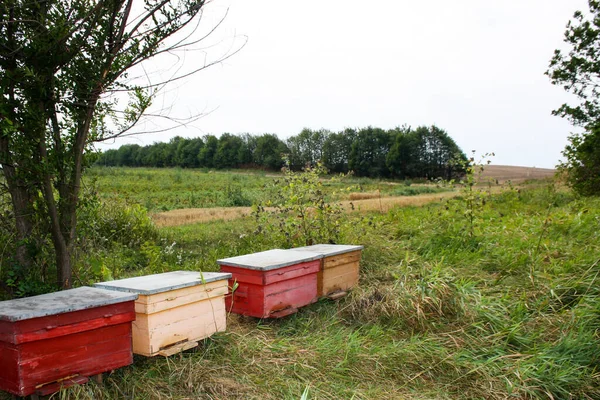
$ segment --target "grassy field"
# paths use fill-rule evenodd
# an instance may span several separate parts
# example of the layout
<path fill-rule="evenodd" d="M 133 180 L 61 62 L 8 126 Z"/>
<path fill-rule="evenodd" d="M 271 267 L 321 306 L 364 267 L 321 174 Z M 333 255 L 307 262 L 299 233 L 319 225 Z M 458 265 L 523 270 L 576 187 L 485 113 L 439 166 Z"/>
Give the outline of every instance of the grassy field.
<path fill-rule="evenodd" d="M 196 170 L 167 168 L 163 169 L 141 168 L 117 168 L 95 167 L 86 171 L 86 181 L 89 185 L 94 183 L 102 199 L 109 200 L 119 199 L 142 205 L 151 213 L 182 209 L 250 206 L 258 202 L 264 202 L 270 198 L 269 188 L 274 180 L 281 179 L 281 174 L 267 173 L 260 171 L 237 170 L 229 171 Z M 354 200 L 392 196 L 409 196 L 421 194 L 442 192 L 448 190 L 429 184 L 412 184 L 412 182 L 389 182 L 349 176 L 342 179 L 328 177 L 324 179 L 324 187 L 328 194 L 330 200 Z"/>
<path fill-rule="evenodd" d="M 514 190 L 506 188 L 497 194 L 475 193 L 484 200 L 472 206 L 468 192 L 430 203 L 341 215 L 342 243 L 364 244 L 360 286 L 339 301 L 322 300 L 284 319 L 270 321 L 228 315 L 228 330 L 203 341 L 198 348 L 167 358 L 135 358 L 134 364 L 108 375 L 101 387 L 93 383 L 67 389 L 53 397 L 65 399 L 527 399 L 600 399 L 600 198 L 579 198 L 551 183 L 537 183 Z M 256 233 L 256 222 L 248 217 L 152 229 L 143 211 L 102 208 L 105 218 L 111 218 L 105 241 L 114 243 L 112 248 L 97 257 L 104 275 L 116 278 L 182 269 L 202 271 L 217 271 L 216 259 L 279 247 L 274 238 Z M 100 277 L 92 275 L 79 277 L 84 284 Z M 273 179 L 259 174 L 251 179 Z"/>

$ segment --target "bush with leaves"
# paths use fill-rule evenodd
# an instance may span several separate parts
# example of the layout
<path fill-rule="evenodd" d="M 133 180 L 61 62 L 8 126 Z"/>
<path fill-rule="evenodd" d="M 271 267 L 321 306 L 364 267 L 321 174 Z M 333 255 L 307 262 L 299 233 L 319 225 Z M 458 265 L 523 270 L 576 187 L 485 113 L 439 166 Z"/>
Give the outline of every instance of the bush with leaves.
<path fill-rule="evenodd" d="M 257 224 L 255 234 L 268 235 L 268 242 L 286 248 L 324 243 L 337 243 L 340 238 L 340 230 L 345 218 L 340 204 L 329 202 L 323 189 L 324 181 L 320 178 L 327 173 L 326 168 L 319 162 L 313 167 L 306 167 L 302 172 L 295 172 L 290 169 L 288 159 L 286 165 L 282 170 L 284 174 L 282 178 L 275 180 L 271 189 L 271 198 L 264 204 L 258 204 L 253 207 L 253 215 Z"/>

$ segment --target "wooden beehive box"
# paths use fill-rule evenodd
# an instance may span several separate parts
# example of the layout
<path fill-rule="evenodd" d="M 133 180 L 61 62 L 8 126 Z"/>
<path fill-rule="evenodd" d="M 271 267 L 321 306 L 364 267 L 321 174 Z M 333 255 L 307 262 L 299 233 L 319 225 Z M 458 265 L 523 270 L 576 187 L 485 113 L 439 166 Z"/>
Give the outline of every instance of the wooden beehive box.
<path fill-rule="evenodd" d="M 56 392 L 62 387 L 85 382 L 91 377 L 131 364 L 133 360 L 132 349 L 132 321 L 135 317 L 134 304 L 137 294 L 121 293 L 88 287 L 74 289 L 26 298 L 0 302 L 0 389 L 17 396 L 46 395 Z"/>
<path fill-rule="evenodd" d="M 320 266 L 321 254 L 277 249 L 246 255 L 218 260 L 222 272 L 228 272 L 232 274 L 230 281 L 231 288 L 237 286 L 232 295 L 226 298 L 227 310 L 239 314 L 261 318 L 277 318 L 294 313 L 299 308 L 317 300 L 317 276 Z"/>
<path fill-rule="evenodd" d="M 337 294 L 342 294 L 358 284 L 359 274 L 359 264 L 361 257 L 363 246 L 351 245 L 319 244 L 315 245 L 293 249 L 300 251 L 308 251 L 312 253 L 317 253 L 322 255 L 321 268 L 317 276 L 318 297 L 322 297 L 331 296 L 336 297 Z"/>
<path fill-rule="evenodd" d="M 96 287 L 112 290 L 134 293 L 140 295 L 135 303 L 136 319 L 133 324 L 133 352 L 145 356 L 163 355 L 167 356 L 196 346 L 198 341 L 208 337 L 214 333 L 226 330 L 226 315 L 224 297 L 228 292 L 227 283 L 232 274 L 188 271 L 171 272 L 125 279 L 95 284 Z"/>

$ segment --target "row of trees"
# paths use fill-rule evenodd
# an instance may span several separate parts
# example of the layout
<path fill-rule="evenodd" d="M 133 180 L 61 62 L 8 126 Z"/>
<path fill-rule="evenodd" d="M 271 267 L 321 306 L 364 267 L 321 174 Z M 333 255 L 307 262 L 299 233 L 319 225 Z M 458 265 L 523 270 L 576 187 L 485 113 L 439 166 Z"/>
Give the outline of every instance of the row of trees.
<path fill-rule="evenodd" d="M 206 168 L 262 168 L 276 170 L 282 167 L 284 154 L 288 156 L 292 168 L 297 170 L 321 160 L 330 171 L 344 173 L 352 171 L 359 176 L 411 178 L 450 178 L 458 171 L 456 166 L 464 164 L 466 156 L 450 136 L 443 130 L 435 126 L 427 127 L 423 126 L 416 129 L 400 127 L 389 130 L 371 127 L 359 129 L 348 129 L 335 133 L 325 130 L 315 130 L 305 129 L 297 135 L 283 141 L 273 134 L 254 136 L 249 134 L 235 135 L 225 133 L 218 138 L 212 135 L 188 139 L 177 136 L 167 143 L 156 143 L 146 146 L 132 144 L 102 153 L 96 164 L 109 166 Z"/>

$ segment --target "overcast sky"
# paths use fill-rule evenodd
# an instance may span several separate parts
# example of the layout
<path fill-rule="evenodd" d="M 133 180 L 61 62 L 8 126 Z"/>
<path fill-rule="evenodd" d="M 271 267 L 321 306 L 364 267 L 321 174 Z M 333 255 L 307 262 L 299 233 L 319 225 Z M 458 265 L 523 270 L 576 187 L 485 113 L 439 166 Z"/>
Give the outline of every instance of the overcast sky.
<path fill-rule="evenodd" d="M 283 0 L 214 0 L 205 11 L 204 30 L 213 24 L 228 11 L 225 21 L 206 43 L 216 45 L 203 52 L 186 53 L 185 66 L 202 64 L 205 59 L 214 60 L 248 40 L 238 54 L 171 87 L 165 97 L 157 100 L 156 107 L 170 109 L 171 115 L 180 116 L 201 112 L 209 113 L 190 125 L 159 134 L 150 134 L 120 140 L 109 147 L 117 147 L 124 143 L 150 144 L 156 141 L 167 141 L 174 136 L 194 137 L 222 133 L 274 133 L 283 139 L 299 133 L 302 128 L 340 130 L 346 127 L 365 127 L 370 125 L 386 129 L 405 124 L 415 127 L 434 124 L 447 131 L 464 151 L 495 152 L 493 163 L 554 168 L 573 129 L 566 120 L 551 115 L 551 111 L 565 102 L 575 100 L 558 87 L 551 85 L 545 71 L 555 48 L 565 48 L 562 41 L 566 24 L 576 10 L 587 10 L 587 0 L 372 0 L 368 1 L 324 0 L 287 1 Z"/>

